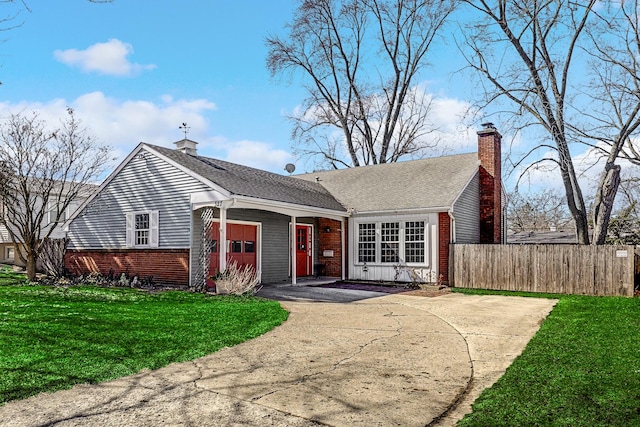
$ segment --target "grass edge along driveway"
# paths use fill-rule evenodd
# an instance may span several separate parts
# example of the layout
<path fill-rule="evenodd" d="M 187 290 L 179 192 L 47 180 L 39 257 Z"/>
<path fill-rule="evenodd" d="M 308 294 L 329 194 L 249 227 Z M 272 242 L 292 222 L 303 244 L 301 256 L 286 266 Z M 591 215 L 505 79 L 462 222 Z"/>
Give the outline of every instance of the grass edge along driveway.
<path fill-rule="evenodd" d="M 506 292 L 459 290 L 471 294 L 495 294 L 558 298 L 559 301 L 522 353 L 493 386 L 485 390 L 472 405 L 472 412 L 459 421 L 458 426 L 640 426 L 640 298 L 529 294 Z"/>
<path fill-rule="evenodd" d="M 40 393 L 70 388 L 76 384 L 101 382 L 137 373 L 144 369 L 157 369 L 170 363 L 191 360 L 261 335 L 284 322 L 289 314 L 277 302 L 254 297 L 211 296 L 180 291 L 171 291 L 153 294 L 133 289 L 86 287 L 59 288 L 10 284 L 0 286 L 0 399 L 0 405 L 10 400 L 21 399 Z M 0 283 L 16 283 L 4 273 L 0 278 Z"/>

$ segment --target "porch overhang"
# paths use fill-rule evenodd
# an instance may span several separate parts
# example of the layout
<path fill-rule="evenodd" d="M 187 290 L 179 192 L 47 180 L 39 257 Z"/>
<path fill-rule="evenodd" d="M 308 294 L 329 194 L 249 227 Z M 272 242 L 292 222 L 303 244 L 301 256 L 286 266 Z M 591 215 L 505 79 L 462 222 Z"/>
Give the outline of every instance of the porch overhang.
<path fill-rule="evenodd" d="M 346 222 L 351 213 L 346 210 L 338 210 L 263 199 L 244 196 L 228 195 L 216 190 L 212 190 L 190 194 L 191 210 L 191 236 L 193 237 L 194 218 L 197 210 L 202 210 L 201 214 L 203 222 L 202 231 L 212 226 L 214 222 L 219 222 L 219 241 L 227 241 L 227 220 L 229 211 L 247 209 L 275 213 L 289 217 L 289 260 L 291 283 L 296 284 L 297 273 L 296 268 L 296 226 L 298 218 L 325 218 L 340 222 L 341 247 L 341 277 L 345 278 L 346 259 L 344 230 Z M 198 271 L 202 270 L 202 278 L 198 272 L 196 280 L 204 280 L 203 277 L 207 277 L 209 268 L 208 259 L 211 253 L 201 249 L 198 259 L 191 258 L 199 263 Z M 219 271 L 225 271 L 227 260 L 227 245 L 218 245 Z M 215 221 L 213 215 L 214 210 L 219 210 Z M 205 220 L 205 214 L 208 215 L 208 225 L 204 224 Z M 207 238 L 203 232 L 203 242 Z"/>
<path fill-rule="evenodd" d="M 210 207 L 232 209 L 252 209 L 268 211 L 294 217 L 322 217 L 337 220 L 339 221 L 350 216 L 349 212 L 311 206 L 301 205 L 284 202 L 255 198 L 244 196 L 226 195 L 216 191 L 209 191 L 191 194 L 191 202 L 192 210 L 196 210 L 205 207 Z"/>

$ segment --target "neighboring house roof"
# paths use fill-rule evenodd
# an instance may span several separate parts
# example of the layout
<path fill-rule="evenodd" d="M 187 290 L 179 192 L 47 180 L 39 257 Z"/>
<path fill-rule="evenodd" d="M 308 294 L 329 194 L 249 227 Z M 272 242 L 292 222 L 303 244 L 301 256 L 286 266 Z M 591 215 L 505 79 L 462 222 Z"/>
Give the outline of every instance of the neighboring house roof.
<path fill-rule="evenodd" d="M 577 244 L 577 239 L 575 230 L 560 230 L 556 231 L 528 231 L 513 233 L 515 232 L 507 233 L 507 243 L 512 244 Z"/>
<path fill-rule="evenodd" d="M 143 144 L 185 168 L 218 185 L 234 195 L 321 208 L 345 212 L 347 210 L 322 186 L 314 182 L 310 182 L 249 167 L 202 156 L 194 156 L 183 153 L 177 150 L 148 144 Z"/>
<path fill-rule="evenodd" d="M 457 198 L 478 171 L 479 165 L 477 153 L 470 153 L 409 161 L 366 166 L 337 170 L 317 172 L 295 176 L 303 180 L 318 181 L 346 207 L 354 209 L 358 212 L 368 212 L 444 208 L 451 207 Z"/>

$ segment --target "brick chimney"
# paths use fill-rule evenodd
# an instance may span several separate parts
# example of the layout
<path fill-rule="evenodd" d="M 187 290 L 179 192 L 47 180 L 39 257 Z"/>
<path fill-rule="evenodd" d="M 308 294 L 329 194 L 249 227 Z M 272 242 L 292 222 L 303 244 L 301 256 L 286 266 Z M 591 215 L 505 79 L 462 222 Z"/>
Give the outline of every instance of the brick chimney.
<path fill-rule="evenodd" d="M 501 170 L 501 136 L 492 123 L 482 123 L 483 129 L 477 132 L 478 136 L 478 156 L 480 163 L 480 244 L 502 243 L 502 193 Z"/>
<path fill-rule="evenodd" d="M 176 150 L 192 156 L 196 156 L 197 154 L 197 150 L 196 148 L 197 142 L 191 140 L 186 138 L 182 139 L 182 140 L 174 142 L 176 146 Z"/>

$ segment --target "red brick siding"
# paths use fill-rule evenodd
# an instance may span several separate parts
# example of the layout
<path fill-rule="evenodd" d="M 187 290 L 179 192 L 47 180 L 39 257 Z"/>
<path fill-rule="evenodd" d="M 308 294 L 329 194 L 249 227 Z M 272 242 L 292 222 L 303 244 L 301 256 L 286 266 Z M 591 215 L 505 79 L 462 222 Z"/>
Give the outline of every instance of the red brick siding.
<path fill-rule="evenodd" d="M 447 212 L 440 212 L 438 215 L 438 267 L 439 275 L 442 275 L 443 282 L 448 283 L 449 255 L 449 248 L 451 233 L 451 220 Z"/>
<path fill-rule="evenodd" d="M 501 214 L 502 210 L 501 165 L 501 136 L 494 128 L 489 128 L 478 131 L 478 157 L 481 163 L 480 172 L 480 243 L 501 243 L 502 229 L 502 218 Z"/>
<path fill-rule="evenodd" d="M 480 243 L 494 243 L 495 219 L 496 215 L 494 215 L 495 210 L 494 197 L 494 178 L 488 173 L 484 167 L 480 166 L 479 174 L 480 194 L 480 204 L 479 208 L 480 218 Z"/>
<path fill-rule="evenodd" d="M 65 266 L 70 273 L 76 275 L 97 272 L 107 276 L 112 270 L 116 277 L 126 272 L 130 277 L 137 276 L 142 279 L 153 276 L 153 282 L 187 287 L 189 279 L 189 250 L 184 250 L 69 250 L 65 256 Z"/>
<path fill-rule="evenodd" d="M 331 277 L 341 277 L 342 273 L 342 244 L 341 240 L 342 234 L 340 221 L 324 218 L 319 218 L 319 263 L 325 265 L 324 271 L 324 275 Z M 326 257 L 322 255 L 325 250 L 333 250 L 333 257 Z"/>

